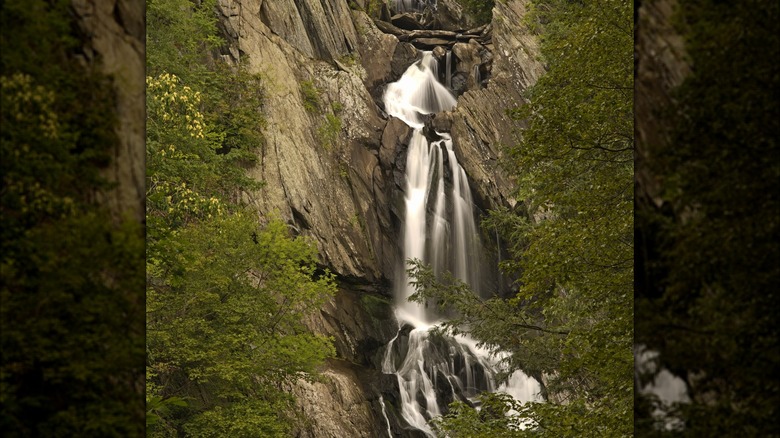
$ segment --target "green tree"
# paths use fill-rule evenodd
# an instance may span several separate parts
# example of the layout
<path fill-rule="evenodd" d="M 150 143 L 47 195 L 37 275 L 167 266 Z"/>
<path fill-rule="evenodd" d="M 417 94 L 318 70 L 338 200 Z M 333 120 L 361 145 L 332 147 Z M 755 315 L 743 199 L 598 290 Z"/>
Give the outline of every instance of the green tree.
<path fill-rule="evenodd" d="M 241 202 L 243 195 L 262 186 L 246 175 L 246 169 L 263 143 L 262 84 L 258 77 L 210 56 L 221 42 L 217 36 L 213 1 L 196 4 L 179 0 L 154 0 L 149 6 L 147 102 L 147 428 L 151 436 L 234 437 L 289 436 L 292 399 L 283 389 L 300 378 L 315 378 L 318 365 L 335 353 L 330 339 L 311 334 L 302 322 L 336 292 L 333 275 L 316 267 L 317 253 L 313 243 L 304 238 L 292 238 L 287 226 L 278 219 L 262 217 Z"/>
<path fill-rule="evenodd" d="M 420 295 L 454 306 L 462 315 L 449 324 L 450 329 L 467 332 L 489 347 L 513 353 L 506 361 L 510 370 L 521 369 L 547 381 L 545 389 L 550 403 L 526 405 L 518 414 L 534 421 L 534 436 L 628 436 L 632 434 L 633 370 L 633 298 L 633 34 L 632 3 L 615 0 L 580 2 L 535 0 L 529 20 L 541 34 L 541 51 L 548 70 L 528 93 L 528 103 L 511 114 L 527 123 L 520 143 L 507 149 L 506 166 L 518 181 L 516 196 L 524 201 L 518 211 L 494 210 L 483 225 L 501 232 L 513 257 L 502 262 L 503 270 L 519 277 L 515 296 L 507 300 L 496 298 L 480 302 L 464 285 L 451 279 L 436 281 L 425 267 L 412 266 Z M 450 416 L 438 426 L 447 433 L 457 437 L 459 424 Z"/>
<path fill-rule="evenodd" d="M 199 109 L 201 93 L 181 83 L 176 76 L 165 74 L 147 81 L 148 112 L 147 147 L 148 200 L 147 205 L 147 395 L 152 419 L 149 430 L 155 435 L 165 436 L 183 433 L 189 436 L 279 436 L 288 429 L 284 414 L 290 406 L 279 385 L 314 373 L 317 365 L 334 353 L 330 340 L 308 333 L 301 321 L 334 293 L 333 276 L 325 272 L 316 272 L 316 251 L 312 243 L 301 238 L 292 240 L 284 223 L 272 219 L 262 228 L 256 215 L 234 201 L 236 192 L 257 186 L 234 161 L 235 148 L 226 153 L 220 152 L 224 135 L 207 124 Z"/>
<path fill-rule="evenodd" d="M 660 114 L 665 142 L 658 144 L 638 143 L 647 159 L 642 170 L 660 181 L 660 207 L 637 195 L 637 230 L 642 237 L 640 282 L 637 288 L 636 341 L 658 351 L 660 364 L 685 379 L 692 402 L 672 407 L 668 415 L 683 420 L 682 436 L 725 436 L 738 431 L 746 436 L 778 436 L 777 407 L 780 403 L 780 383 L 773 372 L 780 364 L 776 315 L 780 274 L 778 262 L 780 205 L 775 194 L 780 170 L 777 159 L 779 125 L 777 94 L 780 82 L 776 60 L 780 50 L 780 3 L 682 0 L 673 21 L 684 42 L 693 73 L 673 92 L 674 102 Z M 637 394 L 638 436 L 656 436 L 661 434 L 654 425 L 652 400 Z"/>

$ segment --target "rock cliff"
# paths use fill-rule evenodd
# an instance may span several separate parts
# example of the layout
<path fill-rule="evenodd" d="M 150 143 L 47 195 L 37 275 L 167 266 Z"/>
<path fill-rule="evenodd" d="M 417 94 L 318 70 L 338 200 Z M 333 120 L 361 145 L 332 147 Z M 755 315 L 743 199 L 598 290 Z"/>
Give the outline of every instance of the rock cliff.
<path fill-rule="evenodd" d="M 683 38 L 674 27 L 672 16 L 677 6 L 677 0 L 652 0 L 641 2 L 635 13 L 637 22 L 635 40 L 635 49 L 637 62 L 635 66 L 635 117 L 636 155 L 635 172 L 637 199 L 649 202 L 660 208 L 661 203 L 659 183 L 645 165 L 649 148 L 667 143 L 669 139 L 662 136 L 670 131 L 665 127 L 661 112 L 672 104 L 671 92 L 692 72 L 685 50 Z"/>
<path fill-rule="evenodd" d="M 375 2 L 337 0 L 218 0 L 221 27 L 229 42 L 219 55 L 236 62 L 246 62 L 252 72 L 262 74 L 265 90 L 266 143 L 251 175 L 266 185 L 246 197 L 262 218 L 277 213 L 298 233 L 314 238 L 321 255 L 321 264 L 336 274 L 340 285 L 338 296 L 307 323 L 313 330 L 333 336 L 339 357 L 324 368 L 322 382 L 302 382 L 292 390 L 298 397 L 299 412 L 311 422 L 302 422 L 297 429 L 300 437 L 385 437 L 389 428 L 395 436 L 418 436 L 400 419 L 396 379 L 379 371 L 384 346 L 398 329 L 392 310 L 391 286 L 400 264 L 399 233 L 402 228 L 405 150 L 410 131 L 405 124 L 384 114 L 381 99 L 385 84 L 396 80 L 423 50 L 435 49 L 441 62 L 449 48 L 456 59 L 454 72 L 462 77 L 457 110 L 434 117 L 433 126 L 451 130 L 459 157 L 471 180 L 482 208 L 511 203 L 511 180 L 498 169 L 499 144 L 514 142 L 514 131 L 504 110 L 523 104 L 521 94 L 544 70 L 537 58 L 536 39 L 522 23 L 527 0 L 497 1 L 492 24 L 477 29 L 452 1 L 442 2 L 441 15 L 415 16 L 405 22 L 407 27 L 424 22 L 461 32 L 431 34 L 432 30 L 400 29 L 401 18 L 386 6 L 369 16 L 364 9 Z"/>
<path fill-rule="evenodd" d="M 139 222 L 144 221 L 145 176 L 144 171 L 145 137 L 145 67 L 144 48 L 145 36 L 143 3 L 131 0 L 98 1 L 94 0 L 73 0 L 72 4 L 76 19 L 84 37 L 81 59 L 82 64 L 96 67 L 111 79 L 112 87 L 116 97 L 117 135 L 119 143 L 114 150 L 110 166 L 104 170 L 104 176 L 116 185 L 115 189 L 106 193 L 103 201 L 108 205 L 117 220 L 126 215 Z"/>

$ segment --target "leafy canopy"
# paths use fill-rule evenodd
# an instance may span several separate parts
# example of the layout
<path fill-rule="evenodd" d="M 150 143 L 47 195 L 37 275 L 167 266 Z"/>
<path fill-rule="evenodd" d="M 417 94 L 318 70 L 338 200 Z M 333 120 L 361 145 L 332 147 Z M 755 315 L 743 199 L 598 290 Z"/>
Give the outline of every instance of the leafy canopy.
<path fill-rule="evenodd" d="M 76 57 L 85 44 L 68 0 L 1 1 L 0 106 L 0 349 L 3 358 L 0 367 L 0 428 L 6 436 L 64 436 L 109 437 L 142 436 L 144 408 L 141 400 L 143 373 L 143 231 L 136 220 L 116 217 L 98 201 L 115 188 L 102 176 L 118 143 L 116 135 L 116 107 L 111 81 L 97 71 L 99 56 L 91 66 L 79 62 Z"/>
<path fill-rule="evenodd" d="M 637 227 L 643 238 L 643 273 L 647 283 L 637 288 L 636 341 L 658 351 L 660 364 L 686 380 L 692 402 L 670 408 L 669 415 L 683 420 L 682 436 L 723 436 L 739 431 L 747 436 L 777 436 L 780 432 L 776 419 L 780 385 L 774 371 L 780 363 L 776 346 L 780 337 L 774 311 L 778 306 L 777 285 L 780 281 L 780 269 L 777 263 L 780 237 L 780 206 L 775 193 L 780 171 L 777 136 L 780 127 L 777 95 L 780 82 L 776 60 L 780 49 L 780 3 L 724 2 L 709 0 L 682 0 L 674 16 L 676 30 L 683 38 L 693 73 L 673 93 L 673 103 L 660 114 L 667 140 L 659 144 L 643 144 L 647 172 L 659 180 L 661 207 L 637 199 Z M 656 406 L 653 399 L 637 394 L 637 436 L 659 436 L 652 413 Z"/>
<path fill-rule="evenodd" d="M 315 245 L 303 238 L 292 238 L 286 225 L 274 217 L 260 217 L 240 199 L 262 185 L 247 176 L 246 170 L 263 144 L 262 81 L 239 66 L 229 66 L 209 53 L 221 43 L 217 37 L 214 1 L 153 0 L 148 4 L 147 162 L 147 430 L 150 436 L 235 437 L 282 437 L 290 435 L 291 399 L 281 387 L 301 378 L 314 378 L 318 365 L 335 353 L 330 339 L 311 334 L 302 322 L 336 291 L 333 275 L 318 268 Z"/>
<path fill-rule="evenodd" d="M 507 149 L 506 167 L 518 180 L 517 193 L 524 209 L 492 211 L 483 226 L 502 233 L 512 256 L 501 264 L 506 272 L 519 276 L 516 295 L 507 301 L 498 297 L 481 302 L 462 284 L 451 279 L 436 281 L 425 267 L 413 264 L 411 273 L 417 276 L 419 298 L 431 297 L 456 308 L 462 315 L 449 323 L 450 329 L 467 332 L 492 349 L 513 353 L 506 360 L 510 370 L 521 369 L 544 381 L 549 403 L 525 405 L 517 414 L 534 422 L 533 431 L 513 431 L 516 435 L 552 436 L 628 436 L 632 434 L 633 375 L 633 301 L 633 19 L 631 2 L 614 0 L 584 2 L 535 0 L 529 20 L 541 36 L 541 51 L 548 70 L 528 93 L 528 103 L 510 114 L 526 123 L 520 143 Z M 437 424 L 443 435 L 457 436 L 467 422 L 460 417 L 476 414 L 461 406 Z"/>

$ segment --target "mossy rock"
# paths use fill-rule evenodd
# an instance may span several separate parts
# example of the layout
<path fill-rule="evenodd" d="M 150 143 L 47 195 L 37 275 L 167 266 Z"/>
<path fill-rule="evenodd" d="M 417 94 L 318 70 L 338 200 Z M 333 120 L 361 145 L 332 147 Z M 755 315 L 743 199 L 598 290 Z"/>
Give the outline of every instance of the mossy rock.
<path fill-rule="evenodd" d="M 361 296 L 360 301 L 361 305 L 372 318 L 380 320 L 386 320 L 393 317 L 392 303 L 387 298 L 369 294 L 365 294 Z"/>

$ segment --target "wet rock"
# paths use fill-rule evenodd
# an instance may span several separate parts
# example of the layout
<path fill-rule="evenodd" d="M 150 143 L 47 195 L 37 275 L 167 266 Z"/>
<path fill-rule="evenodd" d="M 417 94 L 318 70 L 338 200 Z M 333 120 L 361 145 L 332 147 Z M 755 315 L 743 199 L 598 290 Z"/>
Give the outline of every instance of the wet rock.
<path fill-rule="evenodd" d="M 420 56 L 419 50 L 411 44 L 407 43 L 399 43 L 396 47 L 391 64 L 391 68 L 393 80 L 394 81 L 401 77 L 401 76 L 411 64 L 417 60 Z"/>
<path fill-rule="evenodd" d="M 390 117 L 386 125 L 382 135 L 380 154 L 379 155 L 381 164 L 384 169 L 388 170 L 395 167 L 395 163 L 399 156 L 399 152 L 403 146 L 407 144 L 411 136 L 411 128 L 402 121 L 394 117 Z"/>
<path fill-rule="evenodd" d="M 441 61 L 445 59 L 447 51 L 447 49 L 441 46 L 436 46 L 432 51 L 433 56 L 437 58 L 437 60 Z"/>
<path fill-rule="evenodd" d="M 437 46 L 448 46 L 454 43 L 452 42 L 454 41 L 440 38 L 417 38 L 410 41 L 417 47 L 426 50 L 431 50 Z"/>
<path fill-rule="evenodd" d="M 358 30 L 358 44 L 357 48 L 360 55 L 361 64 L 366 72 L 365 85 L 374 98 L 378 99 L 377 90 L 381 85 L 392 81 L 394 77 L 392 63 L 398 43 L 398 39 L 377 29 L 368 15 L 361 11 L 352 11 L 354 21 Z"/>
<path fill-rule="evenodd" d="M 423 26 L 415 15 L 410 13 L 404 13 L 392 16 L 391 18 L 391 23 L 395 26 L 401 29 L 408 30 L 416 30 L 423 29 Z"/>

